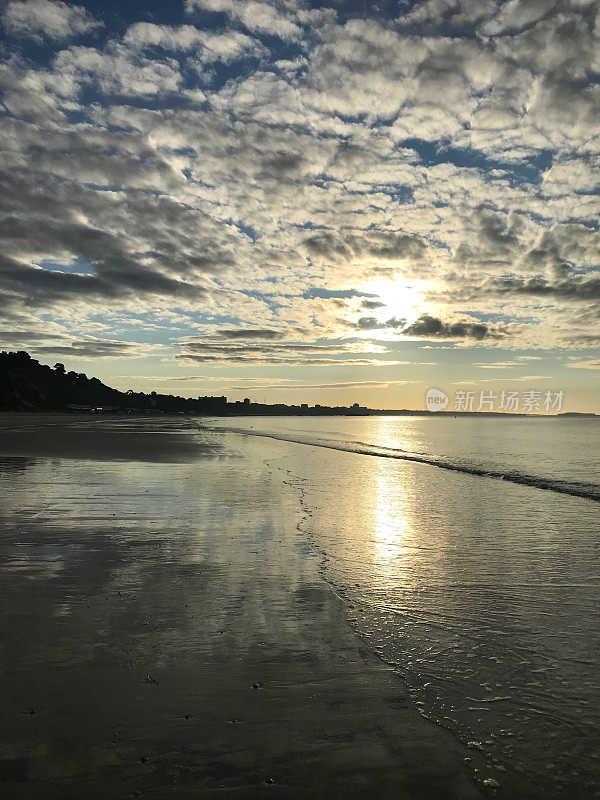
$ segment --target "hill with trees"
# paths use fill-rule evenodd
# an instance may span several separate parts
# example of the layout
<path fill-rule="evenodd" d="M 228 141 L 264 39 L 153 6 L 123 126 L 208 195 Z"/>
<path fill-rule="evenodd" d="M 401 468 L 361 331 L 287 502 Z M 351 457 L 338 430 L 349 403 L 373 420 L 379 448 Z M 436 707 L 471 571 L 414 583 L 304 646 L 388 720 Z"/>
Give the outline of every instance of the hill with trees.
<path fill-rule="evenodd" d="M 217 413 L 225 411 L 226 398 L 185 398 L 169 395 L 137 393 L 132 391 L 122 392 L 106 385 L 97 378 L 89 378 L 83 373 L 67 372 L 62 363 L 56 363 L 53 368 L 34 359 L 26 351 L 4 352 L 0 352 L 0 410 L 9 411 L 111 411 Z"/>
<path fill-rule="evenodd" d="M 59 412 L 70 412 L 173 413 L 184 413 L 217 416 L 254 415 L 357 415 L 371 412 L 355 403 L 352 407 L 332 407 L 316 405 L 309 408 L 307 404 L 296 405 L 251 403 L 248 397 L 242 401 L 228 402 L 225 396 L 189 398 L 152 392 L 148 394 L 130 390 L 122 392 L 106 385 L 97 378 L 88 378 L 86 374 L 67 371 L 62 363 L 57 363 L 52 367 L 42 364 L 24 351 L 12 352 L 2 351 L 0 355 L 0 411 Z"/>

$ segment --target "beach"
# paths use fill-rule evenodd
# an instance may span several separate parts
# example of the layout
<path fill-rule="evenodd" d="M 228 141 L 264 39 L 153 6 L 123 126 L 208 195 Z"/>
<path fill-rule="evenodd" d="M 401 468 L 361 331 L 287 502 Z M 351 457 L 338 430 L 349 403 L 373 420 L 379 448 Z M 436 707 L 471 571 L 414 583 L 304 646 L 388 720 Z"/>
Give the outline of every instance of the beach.
<path fill-rule="evenodd" d="M 600 800 L 600 0 L 153 0 L 0 0 L 0 153 L 0 800 L 254 800 Z"/>
<path fill-rule="evenodd" d="M 323 555 L 308 532 L 301 487 L 285 467 L 284 444 L 251 437 L 202 430 L 197 422 L 184 417 L 98 417 L 7 414 L 0 419 L 0 545 L 2 552 L 0 579 L 2 646 L 1 664 L 3 713 L 0 723 L 0 780 L 2 796 L 10 799 L 215 797 L 468 799 L 496 795 L 497 776 L 483 755 L 426 718 L 411 700 L 403 676 L 351 626 L 352 605 L 323 575 Z"/>
<path fill-rule="evenodd" d="M 267 442 L 270 462 L 287 472 L 305 513 L 299 527 L 320 558 L 319 573 L 342 599 L 348 622 L 369 650 L 395 669 L 407 685 L 411 700 L 423 716 L 449 731 L 473 753 L 484 754 L 486 767 L 473 777 L 491 776 L 495 797 L 513 800 L 569 800 L 573 797 L 600 798 L 600 674 L 597 667 L 600 637 L 598 565 L 600 474 L 600 426 L 597 419 L 524 418 L 520 419 L 450 418 L 431 417 L 298 418 L 217 419 L 205 423 L 242 447 L 255 438 Z"/>

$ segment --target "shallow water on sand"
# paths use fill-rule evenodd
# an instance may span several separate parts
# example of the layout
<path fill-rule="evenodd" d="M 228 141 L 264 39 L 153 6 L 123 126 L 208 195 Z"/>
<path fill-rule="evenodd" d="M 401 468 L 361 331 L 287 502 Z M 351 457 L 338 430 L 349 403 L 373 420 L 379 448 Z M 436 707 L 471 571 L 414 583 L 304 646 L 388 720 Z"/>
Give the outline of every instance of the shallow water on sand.
<path fill-rule="evenodd" d="M 466 752 L 449 734 L 424 721 L 414 710 L 396 673 L 367 650 L 346 624 L 344 606 L 319 575 L 320 556 L 298 527 L 303 517 L 300 493 L 282 461 L 288 445 L 233 435 L 190 435 L 190 422 L 176 419 L 135 419 L 123 427 L 108 419 L 105 447 L 99 447 L 104 421 L 22 416 L 0 429 L 0 683 L 0 794 L 4 800 L 107 800 L 221 797 L 359 800 L 371 796 L 387 800 L 478 800 L 481 790 L 461 761 Z M 11 438 L 12 456 L 1 448 L 15 421 L 27 435 Z M 90 458 L 74 458 L 73 435 L 85 439 Z M 32 450 L 55 455 L 32 457 Z M 123 442 L 112 435 L 120 427 Z"/>
<path fill-rule="evenodd" d="M 345 600 L 350 620 L 371 649 L 402 672 L 422 713 L 450 730 L 475 752 L 484 752 L 493 764 L 498 797 L 543 798 L 600 797 L 600 673 L 596 659 L 600 651 L 599 508 L 595 500 L 409 461 L 384 458 L 297 443 L 312 437 L 367 443 L 370 447 L 384 446 L 384 439 L 373 434 L 377 420 L 316 420 L 286 420 L 249 419 L 219 422 L 220 426 L 252 427 L 252 433 L 269 432 L 289 440 L 292 424 L 296 441 L 272 441 L 275 463 L 288 470 L 305 512 L 301 527 L 321 554 L 323 574 Z M 541 420 L 539 427 L 513 426 L 502 445 L 502 431 L 496 423 L 496 445 L 490 427 L 479 435 L 502 468 L 516 464 L 512 454 L 520 440 L 530 448 L 517 465 L 521 471 L 547 478 L 594 484 L 598 479 L 597 429 L 573 420 L 570 447 L 566 423 Z M 414 450 L 449 453 L 447 443 L 428 436 L 423 422 L 408 421 L 403 435 L 400 420 L 394 419 L 395 446 L 412 438 Z M 473 421 L 468 421 L 462 442 L 456 437 L 452 457 L 470 462 L 484 453 L 473 451 Z M 579 472 L 574 441 L 580 446 Z"/>
<path fill-rule="evenodd" d="M 213 421 L 216 426 L 270 438 L 377 457 L 431 464 L 447 470 L 497 479 L 571 495 L 600 500 L 600 418 L 570 417 L 492 418 L 430 416 L 424 417 L 254 417 Z"/>

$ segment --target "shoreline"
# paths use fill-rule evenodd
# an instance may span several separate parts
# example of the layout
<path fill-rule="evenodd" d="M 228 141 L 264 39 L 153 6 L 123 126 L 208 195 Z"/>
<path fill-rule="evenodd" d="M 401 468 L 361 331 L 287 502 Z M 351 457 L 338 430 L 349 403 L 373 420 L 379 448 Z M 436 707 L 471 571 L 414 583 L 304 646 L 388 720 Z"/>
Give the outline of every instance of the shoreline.
<path fill-rule="evenodd" d="M 1 521 L 3 625 L 9 632 L 2 669 L 6 701 L 1 736 L 0 780 L 5 798 L 53 798 L 67 794 L 83 799 L 143 797 L 211 797 L 354 798 L 467 799 L 485 796 L 462 759 L 479 757 L 417 712 L 399 675 L 365 646 L 347 623 L 345 606 L 319 574 L 318 558 L 298 529 L 301 510 L 295 491 L 264 461 L 268 448 L 256 441 L 242 451 L 229 447 L 227 436 L 215 435 L 209 440 L 178 418 L 170 431 L 152 432 L 156 419 L 141 421 L 143 430 L 123 431 L 117 457 L 132 460 L 103 460 L 89 443 L 87 458 L 75 458 L 64 431 L 41 451 L 17 454 L 12 435 L 9 455 L 0 436 L 0 479 L 5 499 Z"/>

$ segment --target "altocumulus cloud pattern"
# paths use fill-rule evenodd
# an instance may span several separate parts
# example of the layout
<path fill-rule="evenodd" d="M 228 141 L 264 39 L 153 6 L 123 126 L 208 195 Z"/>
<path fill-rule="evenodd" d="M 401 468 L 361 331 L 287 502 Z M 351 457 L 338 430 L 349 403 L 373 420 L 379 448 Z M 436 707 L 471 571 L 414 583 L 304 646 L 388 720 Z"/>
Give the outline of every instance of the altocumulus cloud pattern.
<path fill-rule="evenodd" d="M 369 366 L 390 361 L 407 342 L 530 350 L 557 346 L 572 354 L 597 347 L 600 288 L 598 214 L 600 21 L 598 0 L 448 0 L 308 3 L 301 0 L 190 0 L 168 3 L 66 3 L 50 0 L 14 0 L 3 5 L 1 165 L 3 243 L 0 264 L 0 327 L 3 347 L 26 347 L 40 354 L 105 358 L 150 355 L 180 363 Z M 600 363 L 592 358 L 577 363 L 594 369 Z"/>

